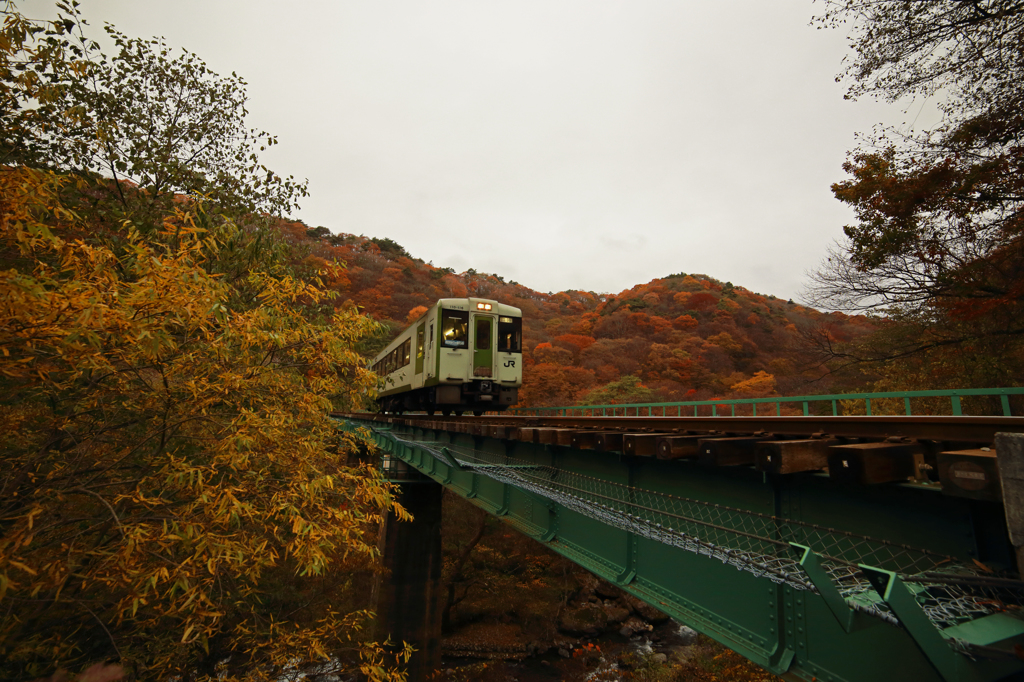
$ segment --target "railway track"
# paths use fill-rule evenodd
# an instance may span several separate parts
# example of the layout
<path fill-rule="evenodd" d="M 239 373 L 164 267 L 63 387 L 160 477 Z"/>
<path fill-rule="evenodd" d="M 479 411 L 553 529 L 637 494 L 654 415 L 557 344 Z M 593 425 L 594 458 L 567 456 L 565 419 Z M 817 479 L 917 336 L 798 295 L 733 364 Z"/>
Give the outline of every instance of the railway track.
<path fill-rule="evenodd" d="M 765 473 L 784 475 L 805 472 L 825 472 L 841 481 L 865 485 L 896 482 L 916 483 L 940 488 L 948 495 L 996 501 L 1001 499 L 995 443 L 997 433 L 1024 433 L 1024 417 L 956 416 L 876 416 L 684 417 L 668 416 L 596 417 L 568 416 L 552 417 L 520 416 L 450 417 L 440 418 L 423 415 L 398 416 L 360 413 L 334 416 L 398 426 L 613 453 L 625 456 L 694 461 L 707 466 L 752 466 Z"/>

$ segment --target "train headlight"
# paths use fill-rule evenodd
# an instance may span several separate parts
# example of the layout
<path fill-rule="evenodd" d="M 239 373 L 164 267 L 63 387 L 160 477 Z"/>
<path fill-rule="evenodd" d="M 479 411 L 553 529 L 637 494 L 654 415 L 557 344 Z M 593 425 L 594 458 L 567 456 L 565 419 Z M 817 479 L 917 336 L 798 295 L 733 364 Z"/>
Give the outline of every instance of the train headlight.
<path fill-rule="evenodd" d="M 476 306 L 478 310 L 485 310 L 489 311 L 492 309 L 492 305 L 488 303 L 477 303 Z"/>

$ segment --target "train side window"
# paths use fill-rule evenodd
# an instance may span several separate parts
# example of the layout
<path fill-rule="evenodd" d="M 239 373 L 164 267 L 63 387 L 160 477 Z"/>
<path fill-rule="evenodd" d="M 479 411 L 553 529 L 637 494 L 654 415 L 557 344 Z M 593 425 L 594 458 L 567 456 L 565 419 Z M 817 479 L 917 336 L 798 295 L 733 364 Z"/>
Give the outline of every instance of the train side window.
<path fill-rule="evenodd" d="M 424 331 L 422 327 L 419 327 L 417 334 L 417 358 L 422 359 L 424 355 Z"/>
<path fill-rule="evenodd" d="M 468 337 L 468 323 L 469 315 L 467 311 L 442 310 L 442 346 L 450 348 L 463 348 L 467 347 Z"/>
<path fill-rule="evenodd" d="M 411 346 L 411 339 L 407 339 L 404 343 L 402 348 L 403 350 L 403 361 L 402 366 L 408 366 L 410 362 Z"/>
<path fill-rule="evenodd" d="M 517 353 L 521 352 L 522 322 L 522 318 L 517 318 L 503 316 L 499 317 L 498 332 L 498 348 L 499 352 L 512 352 Z"/>

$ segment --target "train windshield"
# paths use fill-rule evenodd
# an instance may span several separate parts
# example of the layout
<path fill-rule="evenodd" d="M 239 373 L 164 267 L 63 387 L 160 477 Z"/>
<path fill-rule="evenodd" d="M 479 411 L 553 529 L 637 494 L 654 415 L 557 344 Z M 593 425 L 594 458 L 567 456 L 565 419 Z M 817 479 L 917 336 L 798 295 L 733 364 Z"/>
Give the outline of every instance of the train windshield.
<path fill-rule="evenodd" d="M 441 326 L 442 338 L 442 346 L 452 348 L 463 348 L 467 347 L 468 337 L 468 325 L 469 315 L 468 311 L 445 310 L 442 310 L 442 322 Z"/>
<path fill-rule="evenodd" d="M 521 352 L 522 322 L 522 318 L 517 318 L 503 316 L 499 317 L 498 332 L 498 348 L 499 352 L 512 352 L 516 353 Z"/>

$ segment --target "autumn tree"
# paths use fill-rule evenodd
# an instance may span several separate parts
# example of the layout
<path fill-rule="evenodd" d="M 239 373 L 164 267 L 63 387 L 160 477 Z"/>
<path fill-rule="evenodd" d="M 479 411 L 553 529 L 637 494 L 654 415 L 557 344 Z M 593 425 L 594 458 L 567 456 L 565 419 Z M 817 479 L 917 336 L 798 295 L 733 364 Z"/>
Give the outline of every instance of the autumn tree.
<path fill-rule="evenodd" d="M 1024 83 L 1024 5 L 1012 0 L 919 2 L 915 3 L 830 0 L 819 22 L 830 27 L 850 22 L 855 55 L 846 71 L 850 97 L 870 95 L 894 102 L 910 97 L 937 99 L 943 120 L 935 129 L 914 133 L 883 131 L 852 152 L 844 167 L 851 179 L 832 185 L 835 196 L 855 209 L 858 222 L 845 228 L 846 237 L 815 276 L 810 296 L 816 304 L 834 309 L 883 312 L 908 332 L 891 336 L 896 345 L 883 349 L 879 344 L 844 349 L 836 356 L 849 362 L 897 360 L 921 353 L 943 354 L 951 365 L 962 364 L 992 345 L 1018 349 L 1008 355 L 1018 356 L 1024 310 Z M 951 374 L 966 382 L 1019 382 L 1024 370 L 1017 362 L 1011 378 L 997 373 Z"/>
<path fill-rule="evenodd" d="M 633 375 L 629 375 L 586 393 L 580 400 L 580 405 L 601 405 L 647 403 L 657 401 L 657 396 L 655 392 L 644 385 L 639 377 Z"/>
<path fill-rule="evenodd" d="M 730 391 L 736 398 L 761 398 L 776 395 L 776 384 L 775 377 L 768 373 L 762 370 L 755 373 L 752 377 L 736 383 L 730 386 Z"/>
<path fill-rule="evenodd" d="M 369 530 L 393 504 L 387 484 L 371 469 L 347 466 L 339 454 L 350 448 L 327 418 L 333 401 L 350 402 L 372 382 L 353 346 L 372 324 L 350 311 L 319 324 L 309 323 L 303 308 L 324 298 L 315 284 L 250 272 L 261 292 L 257 306 L 228 309 L 228 285 L 208 273 L 204 261 L 216 258 L 223 239 L 197 227 L 193 208 L 168 216 L 156 240 L 145 240 L 129 226 L 123 255 L 75 237 L 77 216 L 54 202 L 62 177 L 19 167 L 1 173 L 4 249 L 17 251 L 22 265 L 0 275 L 2 302 L 4 476 L 0 477 L 0 594 L 7 615 L 0 633 L 5 679 L 43 674 L 55 664 L 72 668 L 113 657 L 140 676 L 212 674 L 213 663 L 230 654 L 234 670 L 348 650 L 358 668 L 361 646 L 356 633 L 368 614 L 327 609 L 301 629 L 292 618 L 270 618 L 267 609 L 289 574 L 315 579 L 331 571 L 368 565 L 377 552 Z"/>
<path fill-rule="evenodd" d="M 197 56 L 184 50 L 177 54 L 161 41 L 127 37 L 109 25 L 105 29 L 117 48 L 116 55 L 106 56 L 89 36 L 77 2 L 57 2 L 58 19 L 42 24 L 27 23 L 8 3 L 3 15 L 10 32 L 24 36 L 31 48 L 9 51 L 11 66 L 2 73 L 6 98 L 4 162 L 60 168 L 86 176 L 93 173 L 114 182 L 108 184 L 121 205 L 122 218 L 131 218 L 140 228 L 159 227 L 160 216 L 173 205 L 176 195 L 204 197 L 236 216 L 254 213 L 286 213 L 296 206 L 296 199 L 306 193 L 305 183 L 278 176 L 261 162 L 258 153 L 277 143 L 275 136 L 247 127 L 245 82 L 235 74 L 225 78 L 211 71 Z M 124 180 L 145 191 L 126 194 Z"/>
<path fill-rule="evenodd" d="M 0 451 L 0 678 L 30 680 L 62 668 L 80 672 L 95 661 L 117 660 L 129 677 L 199 679 L 271 675 L 293 660 L 319 660 L 378 679 L 390 676 L 394 666 L 362 632 L 370 615 L 356 598 L 355 576 L 374 568 L 376 523 L 395 506 L 388 483 L 353 456 L 360 445 L 330 422 L 329 411 L 357 404 L 373 380 L 355 348 L 376 325 L 350 307 L 334 308 L 319 276 L 301 279 L 272 257 L 287 246 L 269 243 L 270 235 L 216 214 L 198 196 L 146 214 L 143 227 L 119 209 L 146 204 L 154 190 L 119 183 L 115 193 L 96 192 L 103 181 L 47 136 L 77 113 L 63 108 L 67 90 L 92 85 L 61 79 L 95 74 L 67 37 L 69 16 L 46 25 L 30 25 L 7 4 L 0 56 L 4 101 L 24 108 L 3 110 L 10 157 L 0 171 Z"/>

